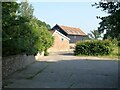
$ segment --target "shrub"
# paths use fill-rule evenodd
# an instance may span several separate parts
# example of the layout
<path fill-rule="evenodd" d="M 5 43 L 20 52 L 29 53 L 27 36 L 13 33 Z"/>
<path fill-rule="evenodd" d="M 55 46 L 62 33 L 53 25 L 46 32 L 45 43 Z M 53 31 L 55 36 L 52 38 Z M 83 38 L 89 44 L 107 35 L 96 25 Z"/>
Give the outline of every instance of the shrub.
<path fill-rule="evenodd" d="M 75 49 L 74 54 L 77 55 L 91 55 L 95 56 L 100 55 L 107 55 L 111 53 L 112 49 L 111 45 L 112 47 L 112 43 L 108 40 L 100 41 L 102 40 L 93 40 L 91 41 L 81 41 L 77 43 Z"/>
<path fill-rule="evenodd" d="M 111 40 L 113 45 L 118 46 L 118 42 L 117 38 L 113 38 L 115 39 Z"/>
<path fill-rule="evenodd" d="M 46 49 L 44 52 L 45 57 L 46 55 L 47 57 L 49 55 L 49 51 L 48 53 Z"/>

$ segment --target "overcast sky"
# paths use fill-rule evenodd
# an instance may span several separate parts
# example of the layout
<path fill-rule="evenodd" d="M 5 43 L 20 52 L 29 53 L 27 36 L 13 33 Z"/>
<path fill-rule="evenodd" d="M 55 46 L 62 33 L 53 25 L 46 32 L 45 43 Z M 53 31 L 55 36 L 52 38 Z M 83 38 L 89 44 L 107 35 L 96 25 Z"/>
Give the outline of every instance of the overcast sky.
<path fill-rule="evenodd" d="M 34 14 L 38 19 L 47 23 L 51 25 L 52 28 L 55 24 L 61 25 L 70 26 L 78 28 L 82 28 L 80 29 L 83 30 L 86 34 L 90 32 L 91 30 L 95 29 L 99 26 L 99 22 L 102 20 L 97 19 L 96 16 L 103 16 L 108 15 L 103 11 L 100 10 L 102 9 L 96 9 L 96 7 L 93 7 L 90 5 L 95 3 L 93 2 L 30 2 L 30 4 L 32 4 L 34 8 Z M 96 2 L 98 2 L 97 0 Z"/>

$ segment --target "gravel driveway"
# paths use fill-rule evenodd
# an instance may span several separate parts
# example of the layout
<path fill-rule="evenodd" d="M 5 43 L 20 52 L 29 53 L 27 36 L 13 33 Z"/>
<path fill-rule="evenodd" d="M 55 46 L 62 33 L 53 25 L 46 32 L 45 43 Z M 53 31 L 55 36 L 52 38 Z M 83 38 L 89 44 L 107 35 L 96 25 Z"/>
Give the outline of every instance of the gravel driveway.
<path fill-rule="evenodd" d="M 40 59 L 28 66 L 24 69 L 15 73 L 7 80 L 7 84 L 5 88 L 114 88 L 118 87 L 118 61 L 114 60 L 110 60 L 106 59 L 105 60 L 95 57 L 81 57 L 73 56 L 73 54 L 71 53 L 58 53 L 56 54 L 52 54 L 49 56 L 44 57 Z"/>

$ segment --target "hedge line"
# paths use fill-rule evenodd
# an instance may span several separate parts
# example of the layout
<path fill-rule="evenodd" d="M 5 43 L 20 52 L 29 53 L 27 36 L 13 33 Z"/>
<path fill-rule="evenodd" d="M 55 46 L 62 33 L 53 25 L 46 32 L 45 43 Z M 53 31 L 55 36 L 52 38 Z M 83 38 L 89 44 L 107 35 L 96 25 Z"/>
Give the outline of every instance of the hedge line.
<path fill-rule="evenodd" d="M 90 57 L 90 55 L 94 56 L 103 55 L 107 55 L 111 53 L 112 51 L 112 42 L 111 42 L 107 40 L 102 40 L 104 41 L 98 40 L 94 40 L 90 41 L 81 41 L 77 43 L 75 49 L 74 54 L 77 55 L 89 55 Z"/>

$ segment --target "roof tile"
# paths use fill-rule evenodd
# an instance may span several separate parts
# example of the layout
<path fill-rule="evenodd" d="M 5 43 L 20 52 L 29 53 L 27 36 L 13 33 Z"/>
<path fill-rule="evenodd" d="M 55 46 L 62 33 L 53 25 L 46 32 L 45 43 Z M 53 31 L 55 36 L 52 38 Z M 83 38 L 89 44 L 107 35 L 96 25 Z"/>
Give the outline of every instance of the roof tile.
<path fill-rule="evenodd" d="M 64 26 L 61 25 L 60 28 L 64 30 L 67 34 L 74 35 L 86 35 L 81 29 L 72 27 Z"/>

